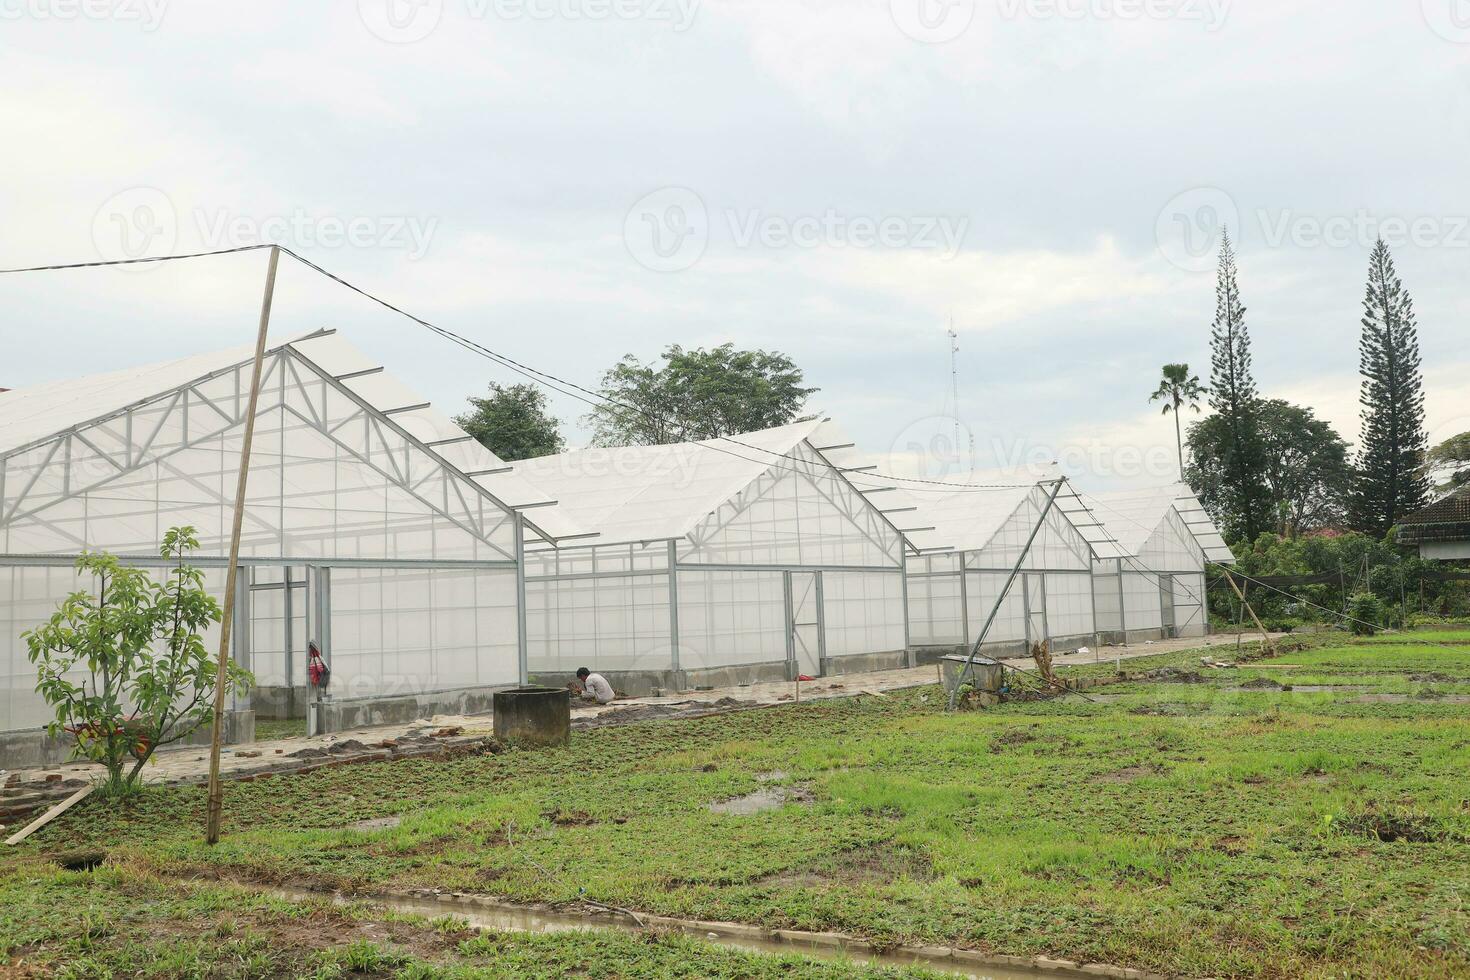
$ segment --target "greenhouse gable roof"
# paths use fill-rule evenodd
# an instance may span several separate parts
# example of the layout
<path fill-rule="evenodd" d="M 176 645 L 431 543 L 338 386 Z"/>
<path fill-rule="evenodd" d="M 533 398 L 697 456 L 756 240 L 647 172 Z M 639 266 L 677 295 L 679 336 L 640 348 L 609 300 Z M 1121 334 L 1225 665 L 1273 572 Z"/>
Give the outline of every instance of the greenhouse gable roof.
<path fill-rule="evenodd" d="M 576 523 L 599 532 L 606 542 L 657 541 L 683 538 L 713 512 L 806 442 L 836 468 L 842 469 L 851 447 L 830 420 L 818 418 L 732 437 L 654 446 L 593 447 L 523 461 L 517 464 L 539 486 L 557 498 Z"/>
<path fill-rule="evenodd" d="M 528 529 L 548 542 L 591 536 L 541 488 L 526 479 L 517 466 L 503 462 L 407 386 L 393 378 L 334 331 L 323 330 L 268 347 L 268 356 L 287 350 L 377 412 L 382 419 L 469 480 L 498 506 L 523 512 Z M 253 359 L 254 346 L 243 346 L 90 376 L 0 392 L 0 458 L 55 441 L 71 431 L 98 424 L 208 378 L 232 372 Z"/>

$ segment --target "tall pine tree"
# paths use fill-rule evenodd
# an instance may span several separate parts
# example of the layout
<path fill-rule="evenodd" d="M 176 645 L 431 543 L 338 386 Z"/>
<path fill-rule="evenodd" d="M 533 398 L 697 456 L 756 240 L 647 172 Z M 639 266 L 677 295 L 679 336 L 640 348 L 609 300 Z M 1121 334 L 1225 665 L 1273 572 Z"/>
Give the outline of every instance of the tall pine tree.
<path fill-rule="evenodd" d="M 1360 343 L 1362 435 L 1350 512 L 1354 528 L 1381 537 L 1404 516 L 1428 502 L 1429 482 L 1421 469 L 1427 448 L 1424 405 L 1416 320 L 1410 295 L 1398 277 L 1387 245 L 1379 238 L 1371 255 Z"/>
<path fill-rule="evenodd" d="M 1218 469 L 1224 483 L 1214 495 L 1224 512 L 1217 515 L 1233 538 L 1254 541 L 1257 535 L 1271 526 L 1270 494 L 1267 488 L 1265 449 L 1259 426 L 1259 400 L 1252 372 L 1250 340 L 1245 321 L 1246 308 L 1242 303 L 1237 278 L 1235 255 L 1227 229 L 1221 241 L 1216 288 L 1217 307 L 1211 337 L 1212 361 L 1210 405 L 1221 418 L 1225 432 Z"/>

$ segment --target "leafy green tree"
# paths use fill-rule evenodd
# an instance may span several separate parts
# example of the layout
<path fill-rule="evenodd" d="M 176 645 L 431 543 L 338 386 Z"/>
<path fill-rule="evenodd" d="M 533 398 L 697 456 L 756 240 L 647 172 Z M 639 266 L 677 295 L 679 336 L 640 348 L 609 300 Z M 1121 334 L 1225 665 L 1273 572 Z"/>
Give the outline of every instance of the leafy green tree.
<path fill-rule="evenodd" d="M 207 650 L 201 633 L 222 618 L 219 605 L 204 587 L 203 573 L 185 560 L 199 545 L 193 527 L 178 527 L 167 531 L 159 553 L 173 564 L 162 582 L 106 553 L 86 553 L 77 560 L 77 570 L 92 575 L 96 591 L 80 590 L 68 596 L 48 622 L 22 634 L 30 660 L 38 669 L 37 690 L 57 714 L 47 731 L 53 736 L 72 735 L 76 755 L 104 765 L 108 773 L 104 791 L 117 795 L 130 792 L 143 768 L 159 747 L 187 738 L 212 719 L 212 696 L 217 661 Z M 227 692 L 248 688 L 254 678 L 233 662 L 227 666 Z"/>
<path fill-rule="evenodd" d="M 1346 501 L 1351 489 L 1352 471 L 1348 459 L 1348 445 L 1325 420 L 1318 419 L 1311 410 L 1279 400 L 1263 400 L 1256 403 L 1256 415 L 1266 463 L 1264 479 L 1275 520 L 1274 532 L 1286 538 L 1315 530 L 1339 526 L 1344 518 Z M 1231 436 L 1227 418 L 1216 414 L 1191 426 L 1188 443 L 1194 464 L 1190 472 L 1191 481 L 1207 489 L 1200 499 L 1211 509 L 1228 508 L 1223 489 L 1229 483 L 1223 465 Z"/>
<path fill-rule="evenodd" d="M 1470 483 L 1470 431 L 1452 437 L 1433 447 L 1426 456 L 1425 477 L 1432 480 L 1439 479 L 1437 489 L 1445 493 Z"/>
<path fill-rule="evenodd" d="M 1350 514 L 1355 528 L 1381 537 L 1404 516 L 1426 504 L 1430 485 L 1423 472 L 1427 443 L 1416 319 L 1411 298 L 1398 277 L 1387 245 L 1379 238 L 1371 255 L 1360 345 L 1360 361 L 1363 378 L 1360 400 L 1363 410 L 1362 442 L 1357 463 L 1358 474 Z"/>
<path fill-rule="evenodd" d="M 803 386 L 803 372 L 783 353 L 758 350 L 738 350 L 730 343 L 715 348 L 688 350 L 673 344 L 662 353 L 664 364 L 644 363 L 630 354 L 604 374 L 600 392 L 610 403 L 596 406 L 584 420 L 594 431 L 594 443 L 605 446 L 628 445 L 654 445 L 713 438 L 782 425 L 797 420 L 808 398 L 819 389 Z"/>
<path fill-rule="evenodd" d="M 1195 491 L 1215 502 L 1212 511 L 1228 537 L 1252 540 L 1268 526 L 1270 508 L 1269 491 L 1266 485 L 1266 456 L 1259 429 L 1257 388 L 1252 373 L 1250 340 L 1238 284 L 1235 254 L 1227 230 L 1222 236 L 1216 286 L 1217 307 L 1212 329 L 1212 359 L 1210 404 L 1220 418 L 1223 438 L 1213 447 L 1218 454 L 1215 459 L 1197 460 L 1196 474 L 1219 481 L 1212 485 L 1194 484 Z"/>
<path fill-rule="evenodd" d="M 548 411 L 548 400 L 544 391 L 534 385 L 522 383 L 504 386 L 491 382 L 488 397 L 469 397 L 471 411 L 455 418 L 456 424 L 502 460 L 513 461 L 560 453 L 566 446 L 560 432 L 560 422 Z"/>
<path fill-rule="evenodd" d="M 1180 474 L 1185 473 L 1184 444 L 1180 416 L 1181 409 L 1186 406 L 1197 414 L 1200 410 L 1199 401 L 1208 394 L 1208 389 L 1201 385 L 1198 376 L 1191 375 L 1188 364 L 1164 364 L 1162 371 L 1162 379 L 1158 389 L 1149 397 L 1151 402 L 1164 401 L 1162 412 L 1166 415 L 1173 413 L 1176 427 L 1176 441 L 1179 457 Z"/>

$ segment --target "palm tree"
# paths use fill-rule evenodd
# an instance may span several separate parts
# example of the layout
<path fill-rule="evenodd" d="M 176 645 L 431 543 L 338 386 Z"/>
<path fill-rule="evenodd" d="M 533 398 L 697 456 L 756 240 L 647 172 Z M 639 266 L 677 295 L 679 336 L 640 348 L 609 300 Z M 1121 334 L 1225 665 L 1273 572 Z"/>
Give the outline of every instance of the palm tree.
<path fill-rule="evenodd" d="M 1162 370 L 1162 380 L 1160 386 L 1150 397 L 1151 402 L 1164 400 L 1163 414 L 1174 413 L 1181 480 L 1185 470 L 1182 443 L 1182 428 L 1179 417 L 1181 409 L 1186 405 L 1196 413 L 1200 411 L 1199 401 L 1208 394 L 1208 389 L 1201 385 L 1199 377 L 1190 374 L 1189 364 L 1165 364 Z"/>

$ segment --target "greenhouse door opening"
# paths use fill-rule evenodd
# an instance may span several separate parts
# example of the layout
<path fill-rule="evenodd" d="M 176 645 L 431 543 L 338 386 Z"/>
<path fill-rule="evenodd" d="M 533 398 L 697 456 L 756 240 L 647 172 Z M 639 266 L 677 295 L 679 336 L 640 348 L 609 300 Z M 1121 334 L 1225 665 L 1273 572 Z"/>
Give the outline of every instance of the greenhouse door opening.
<path fill-rule="evenodd" d="M 785 572 L 788 649 L 788 663 L 794 674 L 815 677 L 822 675 L 825 656 L 825 631 L 822 604 L 822 572 Z"/>
<path fill-rule="evenodd" d="M 1045 576 L 1040 574 L 1024 574 L 1022 578 L 1026 624 L 1026 640 L 1028 645 L 1034 645 L 1046 641 L 1049 637 L 1046 609 L 1046 599 Z"/>
<path fill-rule="evenodd" d="M 1164 638 L 1177 638 L 1174 596 L 1174 576 L 1166 574 L 1159 576 L 1161 603 L 1161 619 Z"/>

